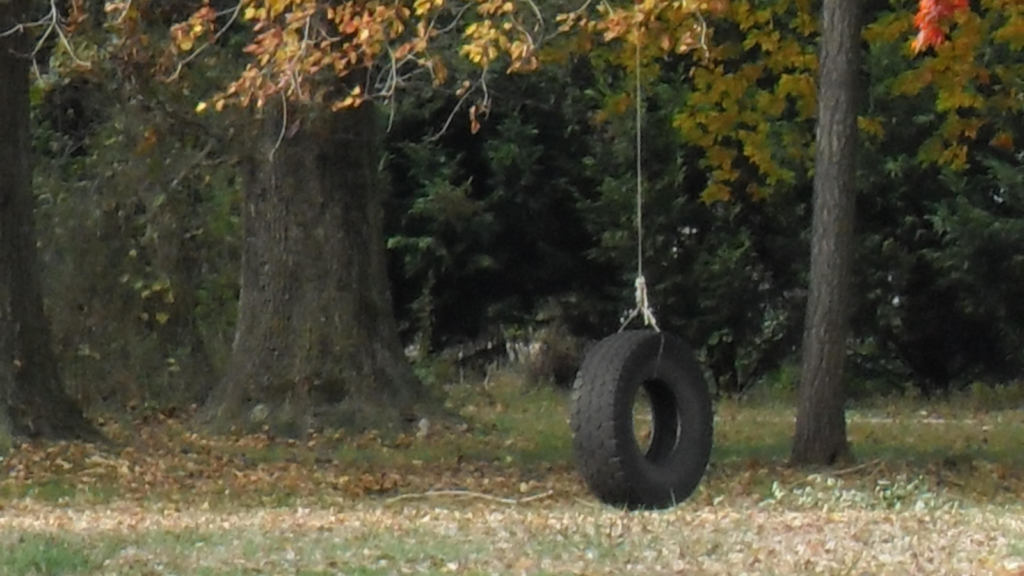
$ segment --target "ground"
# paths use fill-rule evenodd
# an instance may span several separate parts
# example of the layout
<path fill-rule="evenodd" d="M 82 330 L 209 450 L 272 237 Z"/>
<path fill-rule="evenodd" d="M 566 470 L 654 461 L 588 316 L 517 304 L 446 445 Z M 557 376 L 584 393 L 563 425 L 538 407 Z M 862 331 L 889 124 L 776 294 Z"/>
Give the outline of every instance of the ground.
<path fill-rule="evenodd" d="M 718 405 L 715 451 L 707 478 L 693 499 L 669 511 L 630 513 L 604 507 L 589 496 L 572 468 L 565 396 L 550 390 L 527 389 L 500 379 L 487 389 L 469 384 L 453 388 L 452 408 L 463 413 L 465 424 L 430 425 L 418 436 L 312 434 L 304 443 L 261 436 L 197 436 L 183 420 L 153 410 L 101 424 L 119 446 L 109 447 L 72 443 L 26 445 L 0 462 L 0 573 L 11 575 L 90 574 L 148 575 L 339 574 L 1024 574 L 1024 455 L 1017 450 L 1024 438 L 1024 414 L 1007 406 L 1019 403 L 1019 392 L 968 396 L 931 405 L 914 400 L 877 401 L 850 412 L 850 434 L 860 464 L 839 470 L 793 470 L 783 465 L 793 424 L 791 402 L 726 402 Z"/>

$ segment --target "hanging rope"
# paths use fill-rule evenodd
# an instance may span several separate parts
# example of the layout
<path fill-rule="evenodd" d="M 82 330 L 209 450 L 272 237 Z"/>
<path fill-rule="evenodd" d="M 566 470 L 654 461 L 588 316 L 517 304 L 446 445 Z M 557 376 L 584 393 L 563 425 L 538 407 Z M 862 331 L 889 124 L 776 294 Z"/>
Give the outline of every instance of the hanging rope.
<path fill-rule="evenodd" d="M 634 319 L 639 316 L 643 318 L 645 325 L 652 327 L 655 331 L 660 332 L 659 328 L 649 301 L 646 282 L 643 271 L 643 189 L 642 166 L 642 125 L 643 117 L 641 79 L 641 30 L 638 17 L 635 32 L 635 103 L 636 141 L 635 145 L 636 165 L 636 223 L 637 245 L 637 276 L 635 282 L 635 292 L 636 306 L 630 313 L 620 327 L 620 332 Z M 637 0 L 635 7 L 640 6 Z"/>

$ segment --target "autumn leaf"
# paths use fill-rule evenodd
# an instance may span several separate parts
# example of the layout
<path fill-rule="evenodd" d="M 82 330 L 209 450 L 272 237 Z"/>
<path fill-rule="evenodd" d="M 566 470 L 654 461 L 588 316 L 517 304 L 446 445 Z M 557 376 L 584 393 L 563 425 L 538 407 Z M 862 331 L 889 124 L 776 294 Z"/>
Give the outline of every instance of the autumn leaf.
<path fill-rule="evenodd" d="M 1011 133 L 1004 131 L 1000 131 L 989 142 L 990 146 L 1005 151 L 1013 151 L 1014 147 L 1014 141 Z"/>
<path fill-rule="evenodd" d="M 944 22 L 952 17 L 955 13 L 969 10 L 968 0 L 919 0 L 919 9 L 914 20 L 919 32 L 913 43 L 914 52 L 920 52 L 928 48 L 937 46 L 945 42 L 945 31 L 943 27 Z"/>

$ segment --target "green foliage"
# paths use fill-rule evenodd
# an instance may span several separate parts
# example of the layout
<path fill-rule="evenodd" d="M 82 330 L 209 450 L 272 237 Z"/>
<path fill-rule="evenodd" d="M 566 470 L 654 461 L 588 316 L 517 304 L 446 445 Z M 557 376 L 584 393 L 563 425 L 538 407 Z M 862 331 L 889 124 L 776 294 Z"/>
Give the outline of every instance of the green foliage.
<path fill-rule="evenodd" d="M 1011 286 L 1019 281 L 1020 271 L 1014 255 L 1020 236 L 1020 159 L 1009 147 L 1021 138 L 1021 109 L 997 104 L 1010 87 L 996 75 L 982 91 L 987 98 L 971 105 L 965 115 L 943 103 L 961 98 L 992 70 L 1015 69 L 1024 54 L 980 33 L 976 26 L 995 27 L 1002 16 L 997 10 L 971 15 L 973 24 L 958 31 L 951 46 L 922 62 L 903 59 L 904 44 L 899 32 L 906 26 L 900 11 L 882 12 L 864 33 L 870 44 L 864 61 L 869 83 L 865 114 L 874 120 L 866 126 L 861 175 L 862 191 L 858 207 L 861 269 L 855 292 L 863 296 L 854 317 L 856 373 L 860 378 L 912 381 L 929 393 L 981 379 L 991 382 L 1016 377 L 1024 363 L 1020 354 L 1021 318 Z M 956 60 L 967 68 L 950 76 Z"/>
<path fill-rule="evenodd" d="M 1019 211 L 1001 196 L 1018 186 L 1005 176 L 1019 173 L 1020 160 L 1012 155 L 1012 145 L 1021 139 L 1021 104 L 1004 100 L 1012 92 L 1022 53 L 999 32 L 1019 23 L 1019 16 L 993 1 L 961 23 L 950 43 L 926 59 L 908 59 L 907 40 L 912 18 L 903 3 L 870 3 L 866 8 L 864 71 L 866 93 L 860 120 L 862 139 L 858 233 L 857 306 L 854 316 L 853 379 L 870 384 L 855 394 L 869 394 L 910 381 L 930 392 L 981 378 L 996 382 L 1020 372 L 1019 324 L 1011 289 L 1017 283 L 1013 254 Z M 775 218 L 781 230 L 806 230 L 806 221 L 793 215 L 803 213 L 811 158 L 814 57 L 806 49 L 816 38 L 816 25 L 800 2 L 735 2 L 717 25 L 707 63 L 697 63 L 676 123 L 686 143 L 704 151 L 701 163 L 708 176 L 704 199 L 715 200 L 739 195 L 779 197 L 791 219 Z M 803 286 L 803 257 L 787 279 Z M 751 229 L 738 222 L 733 231 L 738 247 Z M 752 236 L 762 242 L 775 240 L 758 229 Z M 726 322 L 725 339 L 738 322 Z M 741 268 L 750 272 L 757 267 L 748 262 Z M 758 137 L 767 129 L 775 134 L 769 138 Z M 1001 180 L 994 165 L 1004 166 Z"/>
<path fill-rule="evenodd" d="M 498 79 L 496 90 L 502 90 L 511 100 L 509 107 L 495 112 L 477 135 L 472 135 L 458 117 L 440 138 L 423 138 L 443 124 L 455 101 L 444 101 L 400 115 L 389 139 L 389 154 L 386 169 L 392 192 L 387 208 L 394 294 L 407 338 L 419 337 L 425 349 L 476 336 L 504 324 L 509 328 L 530 323 L 537 310 L 552 298 L 563 299 L 570 308 L 576 298 L 600 285 L 605 269 L 591 267 L 580 255 L 594 245 L 576 207 L 580 195 L 592 187 L 590 176 L 579 170 L 575 152 L 588 145 L 579 132 L 587 128 L 566 104 L 573 88 L 558 84 L 554 76 L 540 74 L 535 80 L 546 88 L 543 97 L 535 98 L 532 83 Z M 577 317 L 584 324 L 601 314 Z M 552 147 L 564 153 L 551 154 Z"/>
<path fill-rule="evenodd" d="M 34 110 L 36 145 L 40 161 L 35 183 L 47 300 L 66 377 L 72 392 L 89 403 L 108 401 L 136 404 L 151 398 L 163 403 L 186 404 L 201 397 L 225 359 L 232 334 L 237 286 L 240 181 L 237 161 L 228 149 L 227 125 L 194 120 L 188 104 L 172 93 L 150 85 L 146 102 L 95 82 L 74 81 L 45 87 L 43 103 Z M 118 107 L 115 111 L 107 100 L 112 92 Z"/>
<path fill-rule="evenodd" d="M 597 57 L 569 62 L 558 77 L 538 74 L 506 81 L 500 86 L 520 108 L 506 116 L 498 112 L 476 137 L 453 131 L 438 141 L 401 145 L 409 125 L 397 124 L 389 172 L 395 196 L 389 210 L 404 219 L 389 226 L 397 301 L 404 312 L 407 334 L 429 334 L 432 345 L 474 335 L 496 324 L 512 326 L 539 322 L 534 313 L 554 302 L 558 318 L 577 334 L 597 338 L 618 327 L 623 311 L 631 308 L 636 264 L 634 122 L 620 102 L 630 83 L 622 72 Z M 768 203 L 739 197 L 733 204 L 708 206 L 699 198 L 707 180 L 670 121 L 686 94 L 668 72 L 648 82 L 644 167 L 647 218 L 645 222 L 646 272 L 663 327 L 682 333 L 695 343 L 723 392 L 734 393 L 749 386 L 793 351 L 801 314 L 798 258 L 805 250 L 789 231 L 802 221 L 785 202 L 796 198 L 780 194 Z M 561 80 L 566 74 L 574 80 L 569 87 Z"/>
<path fill-rule="evenodd" d="M 467 340 L 565 327 L 575 336 L 598 338 L 618 328 L 624 312 L 632 308 L 637 249 L 635 226 L 635 135 L 632 52 L 614 43 L 591 46 L 586 54 L 557 53 L 535 74 L 488 78 L 494 105 L 476 135 L 453 96 L 426 89 L 397 102 L 381 170 L 389 188 L 386 216 L 392 290 L 404 339 L 424 354 Z M 173 90 L 104 59 L 91 74 L 58 80 L 54 71 L 33 87 L 38 210 L 47 299 L 63 367 L 74 394 L 90 403 L 192 402 L 200 399 L 225 365 L 234 327 L 241 243 L 239 200 L 250 156 L 244 145 L 252 119 L 231 114 L 195 116 L 194 104 L 241 69 L 231 54 L 251 38 L 229 32 L 228 47 L 204 51 L 204 66 L 186 70 Z M 1013 32 L 1021 19 L 988 0 L 954 29 L 950 43 L 924 58 L 910 58 L 911 6 L 880 0 L 865 6 L 858 238 L 850 394 L 857 397 L 918 387 L 928 392 L 1015 378 L 1024 367 L 1024 308 L 1015 292 L 1024 277 L 1024 176 L 1016 143 L 1024 142 L 1021 101 L 1022 49 Z M 741 394 L 761 382 L 772 393 L 794 379 L 805 297 L 814 104 L 816 2 L 739 0 L 710 22 L 709 50 L 643 64 L 644 270 L 660 325 L 689 339 L 721 394 Z M 458 366 L 444 358 L 421 366 L 421 375 L 442 384 L 458 379 Z M 82 36 L 76 42 L 98 42 L 97 54 L 118 52 L 95 36 Z M 181 17 L 173 6 L 159 17 L 169 22 Z M 155 44 L 166 41 L 166 32 L 153 31 Z"/>

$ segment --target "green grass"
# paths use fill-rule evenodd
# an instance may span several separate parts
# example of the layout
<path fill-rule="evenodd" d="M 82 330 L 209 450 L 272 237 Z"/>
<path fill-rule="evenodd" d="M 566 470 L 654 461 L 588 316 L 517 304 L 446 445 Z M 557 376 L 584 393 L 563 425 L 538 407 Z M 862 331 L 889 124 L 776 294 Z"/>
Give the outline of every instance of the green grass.
<path fill-rule="evenodd" d="M 89 540 L 79 535 L 66 537 L 43 533 L 29 533 L 17 535 L 5 535 L 0 540 L 0 572 L 8 576 L 56 576 L 88 573 L 100 566 L 110 552 L 108 547 Z"/>
<path fill-rule="evenodd" d="M 951 408 L 945 403 L 921 404 L 916 401 L 890 404 L 885 410 L 852 408 L 847 413 L 849 439 L 859 460 L 881 459 L 922 465 L 943 460 L 948 456 L 966 456 L 999 463 L 1024 466 L 1024 452 L 1019 449 L 1024 441 L 1024 414 L 1016 410 L 994 410 L 982 412 Z M 795 409 L 782 405 L 759 407 L 724 401 L 717 406 L 715 460 L 724 461 L 740 459 L 759 460 L 782 460 L 787 459 L 795 423 Z"/>
<path fill-rule="evenodd" d="M 449 386 L 449 409 L 465 422 L 458 427 L 460 432 L 446 437 L 444 442 L 414 442 L 410 446 L 397 449 L 386 446 L 381 450 L 371 451 L 345 444 L 339 445 L 332 454 L 334 461 L 357 465 L 386 465 L 391 463 L 475 461 L 530 467 L 554 463 L 566 463 L 570 457 L 570 439 L 568 435 L 567 407 L 568 395 L 564 392 L 544 387 L 522 388 L 516 380 L 504 375 L 485 387 L 479 383 Z"/>

